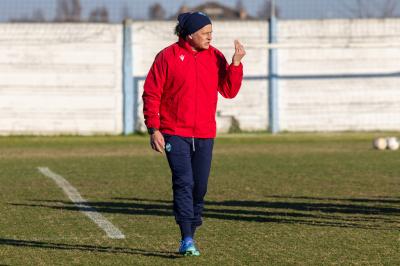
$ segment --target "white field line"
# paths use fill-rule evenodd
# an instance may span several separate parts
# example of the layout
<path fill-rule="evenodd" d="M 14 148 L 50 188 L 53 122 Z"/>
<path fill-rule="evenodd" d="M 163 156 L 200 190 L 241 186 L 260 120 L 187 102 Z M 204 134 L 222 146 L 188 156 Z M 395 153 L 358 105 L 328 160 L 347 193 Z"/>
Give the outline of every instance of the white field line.
<path fill-rule="evenodd" d="M 97 212 L 94 208 L 87 204 L 87 202 L 79 193 L 76 188 L 73 187 L 66 179 L 59 175 L 53 172 L 47 167 L 38 167 L 38 170 L 44 175 L 52 179 L 59 187 L 63 189 L 64 192 L 77 207 L 103 230 L 104 230 L 109 238 L 116 239 L 124 239 L 125 237 L 123 233 L 110 222 L 101 214 Z"/>

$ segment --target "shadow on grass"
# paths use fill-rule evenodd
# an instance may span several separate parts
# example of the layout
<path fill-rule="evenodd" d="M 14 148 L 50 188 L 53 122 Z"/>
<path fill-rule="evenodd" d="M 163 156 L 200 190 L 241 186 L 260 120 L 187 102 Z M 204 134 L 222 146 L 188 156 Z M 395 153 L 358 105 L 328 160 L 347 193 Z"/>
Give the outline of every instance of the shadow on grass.
<path fill-rule="evenodd" d="M 152 251 L 148 251 L 141 249 L 137 249 L 118 247 L 111 247 L 88 245 L 75 245 L 71 244 L 55 243 L 36 241 L 20 240 L 0 238 L 0 246 L 6 245 L 6 246 L 29 247 L 47 249 L 71 250 L 75 250 L 93 252 L 109 253 L 122 254 L 126 254 L 139 255 L 172 259 L 183 258 L 176 253 L 170 252 Z"/>
<path fill-rule="evenodd" d="M 249 222 L 300 224 L 316 226 L 325 226 L 388 230 L 399 229 L 398 220 L 400 214 L 400 210 L 399 206 L 395 206 L 400 200 L 396 198 L 360 198 L 356 199 L 348 198 L 289 197 L 279 196 L 268 196 L 269 201 L 206 201 L 203 217 L 216 219 Z M 114 213 L 132 215 L 159 216 L 172 216 L 172 205 L 171 201 L 137 198 L 113 198 L 112 201 L 100 202 L 94 201 L 85 203 L 101 213 Z M 35 207 L 41 207 L 74 211 L 92 211 L 92 209 L 87 209 L 78 207 L 71 202 L 63 201 L 39 200 L 31 200 L 41 204 L 19 204 L 15 203 L 12 205 Z"/>
<path fill-rule="evenodd" d="M 291 199 L 312 200 L 319 200 L 340 201 L 356 202 L 363 203 L 370 203 L 389 204 L 391 203 L 396 204 L 400 204 L 400 198 L 388 197 L 365 198 L 333 198 L 329 197 L 325 198 L 313 197 L 309 197 L 301 196 L 303 197 L 297 196 L 291 196 L 293 197 L 289 197 Z M 284 196 L 276 195 L 272 195 L 267 198 L 270 198 L 287 199 L 288 197 Z"/>

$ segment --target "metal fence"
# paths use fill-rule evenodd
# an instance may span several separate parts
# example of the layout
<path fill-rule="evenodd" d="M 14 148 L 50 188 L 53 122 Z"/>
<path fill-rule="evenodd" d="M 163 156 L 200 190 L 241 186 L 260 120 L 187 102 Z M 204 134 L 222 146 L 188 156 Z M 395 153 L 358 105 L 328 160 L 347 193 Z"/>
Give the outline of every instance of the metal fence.
<path fill-rule="evenodd" d="M 386 130 L 400 130 L 400 91 L 398 87 L 400 75 L 400 37 L 399 0 L 298 0 L 252 1 L 224 0 L 209 2 L 193 1 L 79 0 L 1 0 L 0 6 L 0 48 L 0 105 L 2 125 L 0 132 L 7 134 L 44 132 L 42 125 L 50 132 L 89 134 L 101 132 L 127 134 L 143 128 L 140 109 L 140 97 L 143 80 L 157 52 L 177 38 L 172 33 L 176 15 L 181 12 L 199 10 L 208 14 L 214 22 L 214 43 L 229 59 L 232 39 L 239 38 L 246 45 L 245 70 L 243 89 L 233 104 L 220 101 L 216 117 L 221 120 L 238 121 L 243 130 L 298 131 Z M 132 22 L 132 26 L 120 25 L 123 20 Z M 70 101 L 75 97 L 80 100 L 71 106 Z M 47 97 L 41 97 L 36 90 L 41 90 Z M 348 18 L 344 20 L 333 20 L 329 18 Z M 52 103 L 43 109 L 43 103 Z"/>
<path fill-rule="evenodd" d="M 141 20 L 174 20 L 179 12 L 194 10 L 202 10 L 214 19 L 237 19 L 248 20 L 269 18 L 272 9 L 276 10 L 276 14 L 279 19 L 318 19 L 341 18 L 381 18 L 400 17 L 400 1 L 396 0 L 298 0 L 254 0 L 250 1 L 232 0 L 203 1 L 197 0 L 153 0 L 149 1 L 133 0 L 1 0 L 0 5 L 0 22 L 59 22 L 94 22 L 121 23 L 124 19 Z"/>

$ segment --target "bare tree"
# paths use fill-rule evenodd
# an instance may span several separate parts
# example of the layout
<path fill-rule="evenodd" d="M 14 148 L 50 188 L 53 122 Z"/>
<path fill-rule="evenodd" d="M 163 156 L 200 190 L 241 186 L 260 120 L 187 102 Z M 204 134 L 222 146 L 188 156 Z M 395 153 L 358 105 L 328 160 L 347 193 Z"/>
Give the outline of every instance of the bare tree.
<path fill-rule="evenodd" d="M 43 10 L 39 9 L 37 9 L 33 11 L 32 18 L 32 22 L 45 22 L 46 20 L 45 16 L 43 12 Z"/>
<path fill-rule="evenodd" d="M 188 6 L 185 4 L 184 4 L 179 8 L 178 13 L 179 14 L 189 12 L 190 10 L 189 6 Z"/>
<path fill-rule="evenodd" d="M 77 22 L 81 21 L 81 12 L 82 10 L 80 0 L 58 0 L 56 10 L 56 14 L 55 21 L 60 22 Z"/>
<path fill-rule="evenodd" d="M 109 14 L 107 9 L 104 5 L 103 7 L 98 7 L 91 11 L 89 17 L 89 21 L 92 22 L 99 22 L 104 23 L 109 22 Z"/>
<path fill-rule="evenodd" d="M 81 15 L 82 9 L 81 5 L 80 0 L 72 0 L 71 13 L 71 15 L 72 21 L 77 22 L 81 20 Z"/>
<path fill-rule="evenodd" d="M 59 0 L 57 1 L 56 14 L 55 21 L 59 22 L 63 22 L 67 20 L 68 10 L 69 12 L 68 4 L 67 0 Z"/>
<path fill-rule="evenodd" d="M 244 9 L 243 1 L 241 0 L 237 0 L 236 4 L 236 8 L 237 10 L 241 10 Z"/>
<path fill-rule="evenodd" d="M 130 19 L 134 16 L 132 16 L 130 8 L 126 5 L 126 4 L 125 2 L 121 10 L 121 11 L 120 15 L 121 13 L 122 21 L 123 21 L 127 19 Z"/>
<path fill-rule="evenodd" d="M 8 21 L 12 22 L 16 22 L 21 23 L 19 22 L 26 23 L 39 23 L 46 22 L 46 19 L 44 14 L 42 10 L 40 9 L 35 9 L 33 12 L 31 17 L 27 15 L 24 15 L 18 18 L 12 18 Z"/>
<path fill-rule="evenodd" d="M 149 7 L 149 17 L 150 19 L 163 20 L 165 18 L 166 12 L 164 8 L 163 8 L 161 4 L 157 3 L 156 3 Z"/>
<path fill-rule="evenodd" d="M 236 4 L 236 9 L 239 15 L 239 18 L 242 19 L 246 19 L 248 16 L 248 14 L 245 8 L 242 0 L 238 0 Z"/>
<path fill-rule="evenodd" d="M 262 5 L 261 7 L 258 11 L 258 17 L 262 19 L 267 19 L 271 17 L 272 11 L 272 1 L 270 0 L 265 0 Z M 278 17 L 280 16 L 280 11 L 279 7 L 275 5 L 274 10 L 275 8 L 275 16 Z"/>
<path fill-rule="evenodd" d="M 342 3 L 343 6 L 350 15 L 351 17 L 358 18 L 381 18 L 396 17 L 397 0 L 377 0 L 373 1 L 369 0 L 356 0 L 355 5 L 351 5 L 345 0 L 343 0 Z"/>

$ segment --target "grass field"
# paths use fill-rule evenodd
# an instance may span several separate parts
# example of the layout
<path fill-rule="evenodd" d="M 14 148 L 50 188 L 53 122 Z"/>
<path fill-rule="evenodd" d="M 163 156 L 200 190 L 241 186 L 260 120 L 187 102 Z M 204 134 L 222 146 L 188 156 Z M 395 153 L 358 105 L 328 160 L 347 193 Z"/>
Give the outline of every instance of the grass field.
<path fill-rule="evenodd" d="M 340 134 L 285 134 L 274 136 L 264 134 L 226 135 L 217 138 L 204 218 L 204 225 L 197 231 L 197 242 L 202 254 L 199 258 L 184 258 L 176 254 L 179 233 L 171 212 L 171 184 L 169 168 L 164 157 L 151 151 L 148 146 L 148 138 L 142 136 L 114 137 L 0 137 L 0 265 L 261 265 L 400 265 L 400 189 L 400 151 L 376 151 L 371 148 L 372 138 L 378 134 Z M 36 167 L 47 167 L 69 181 L 91 205 L 124 233 L 126 239 L 111 239 L 73 204 L 54 181 L 40 173 Z"/>

